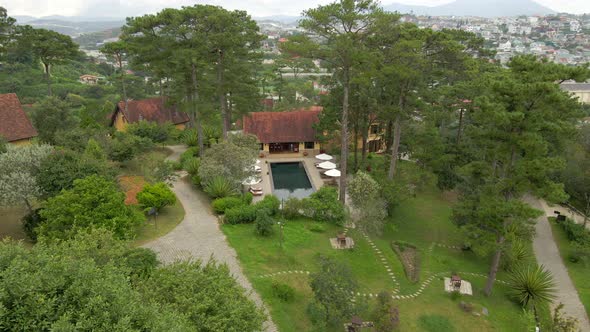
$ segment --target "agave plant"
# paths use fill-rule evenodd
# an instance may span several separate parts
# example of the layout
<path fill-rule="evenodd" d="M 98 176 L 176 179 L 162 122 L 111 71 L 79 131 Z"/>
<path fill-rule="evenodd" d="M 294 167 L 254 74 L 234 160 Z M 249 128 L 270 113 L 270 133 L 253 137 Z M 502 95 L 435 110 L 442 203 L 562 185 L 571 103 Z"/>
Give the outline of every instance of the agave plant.
<path fill-rule="evenodd" d="M 212 198 L 219 198 L 226 197 L 238 194 L 238 191 L 234 183 L 232 183 L 229 179 L 220 176 L 216 176 L 206 183 L 204 187 L 204 191 Z"/>
<path fill-rule="evenodd" d="M 185 130 L 182 135 L 183 142 L 187 145 L 190 146 L 197 146 L 198 144 L 198 136 L 196 131 L 191 129 L 192 130 Z"/>
<path fill-rule="evenodd" d="M 555 297 L 555 284 L 552 274 L 542 266 L 532 265 L 526 267 L 514 270 L 509 277 L 509 295 L 525 307 L 532 307 L 536 317 L 536 309 L 539 304 L 552 301 Z"/>

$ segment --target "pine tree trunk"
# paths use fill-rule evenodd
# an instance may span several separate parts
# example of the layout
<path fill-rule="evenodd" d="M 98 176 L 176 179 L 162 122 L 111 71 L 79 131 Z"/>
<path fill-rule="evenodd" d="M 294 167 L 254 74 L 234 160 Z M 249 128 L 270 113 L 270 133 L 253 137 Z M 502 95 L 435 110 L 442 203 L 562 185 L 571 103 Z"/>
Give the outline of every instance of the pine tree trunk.
<path fill-rule="evenodd" d="M 193 125 L 197 130 L 198 143 L 199 149 L 199 155 L 202 156 L 204 152 L 203 132 L 202 125 L 200 118 L 197 104 L 198 100 L 198 85 L 196 69 L 196 65 L 192 63 L 191 68 L 191 78 L 193 86 L 193 92 L 191 96 L 192 105 L 193 113 Z"/>
<path fill-rule="evenodd" d="M 46 63 L 44 63 L 45 73 L 45 77 L 47 85 L 48 91 L 48 96 L 52 96 L 52 90 L 50 74 L 50 65 Z"/>
<path fill-rule="evenodd" d="M 464 109 L 462 108 L 460 109 L 459 120 L 458 129 L 457 131 L 456 144 L 459 145 L 461 140 L 462 131 L 463 123 L 463 119 Z"/>
<path fill-rule="evenodd" d="M 396 175 L 396 171 L 398 158 L 400 141 L 401 137 L 401 117 L 399 113 L 395 116 L 394 127 L 393 144 L 391 150 L 391 155 L 390 166 L 388 174 L 388 178 L 391 180 Z"/>
<path fill-rule="evenodd" d="M 348 120 L 349 98 L 350 82 L 348 69 L 346 69 L 344 75 L 344 88 L 343 103 L 341 121 L 341 158 L 340 165 L 341 171 L 339 193 L 339 197 L 340 201 L 344 204 L 345 202 L 345 198 L 347 182 L 347 173 L 348 151 Z"/>
<path fill-rule="evenodd" d="M 486 296 L 490 296 L 492 291 L 493 286 L 500 264 L 501 257 L 502 251 L 501 247 L 505 240 L 503 236 L 500 236 L 497 241 L 498 248 L 494 254 L 492 261 L 485 288 L 484 292 Z"/>

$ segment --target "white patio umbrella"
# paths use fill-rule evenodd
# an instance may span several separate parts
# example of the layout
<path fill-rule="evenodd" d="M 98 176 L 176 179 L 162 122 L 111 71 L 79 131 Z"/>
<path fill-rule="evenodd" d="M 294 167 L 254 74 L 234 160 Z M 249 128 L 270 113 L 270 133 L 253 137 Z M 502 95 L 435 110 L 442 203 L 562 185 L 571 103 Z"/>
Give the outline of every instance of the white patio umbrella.
<path fill-rule="evenodd" d="M 256 165 L 254 167 L 254 171 L 257 172 L 261 172 L 261 167 Z"/>
<path fill-rule="evenodd" d="M 252 176 L 247 178 L 241 183 L 248 186 L 255 185 L 261 182 L 262 180 L 260 177 Z"/>
<path fill-rule="evenodd" d="M 339 170 L 335 169 L 330 169 L 332 170 L 329 170 L 324 173 L 326 176 L 335 177 L 339 177 L 341 176 L 341 172 Z"/>
<path fill-rule="evenodd" d="M 322 154 L 316 155 L 315 158 L 321 160 L 325 161 L 332 160 L 333 158 L 333 157 L 327 154 L 323 153 Z"/>
<path fill-rule="evenodd" d="M 256 159 L 255 164 L 259 164 L 262 162 L 258 159 Z"/>
<path fill-rule="evenodd" d="M 338 166 L 332 162 L 328 161 L 325 161 L 317 165 L 317 167 L 328 170 L 334 169 Z"/>

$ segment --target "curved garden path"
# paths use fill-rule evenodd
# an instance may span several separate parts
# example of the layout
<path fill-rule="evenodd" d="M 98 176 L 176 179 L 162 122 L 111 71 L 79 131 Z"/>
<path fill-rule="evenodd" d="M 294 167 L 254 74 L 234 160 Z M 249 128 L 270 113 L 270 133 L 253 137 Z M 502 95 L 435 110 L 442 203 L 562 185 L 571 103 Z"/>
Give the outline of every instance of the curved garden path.
<path fill-rule="evenodd" d="M 246 289 L 250 298 L 267 313 L 268 319 L 264 325 L 265 331 L 278 331 L 266 309 L 259 295 L 254 290 L 251 284 L 244 274 L 239 263 L 235 250 L 227 243 L 225 236 L 219 228 L 217 217 L 211 213 L 207 197 L 194 189 L 185 173 L 181 173 L 179 177 L 173 182 L 172 188 L 185 210 L 185 217 L 177 227 L 169 233 L 142 246 L 154 250 L 163 264 L 167 264 L 180 260 L 200 260 L 205 262 L 212 258 L 219 262 L 227 265 L 232 275 L 242 287 Z M 173 153 L 168 157 L 169 160 L 178 161 L 181 153 L 186 150 L 186 146 L 168 146 Z"/>
<path fill-rule="evenodd" d="M 555 280 L 557 287 L 557 297 L 554 302 L 553 307 L 560 302 L 564 304 L 564 310 L 566 314 L 578 319 L 579 323 L 579 330 L 586 332 L 590 332 L 590 323 L 584 307 L 577 292 L 570 278 L 553 237 L 551 228 L 547 218 L 552 212 L 543 200 L 528 195 L 523 199 L 531 206 L 544 212 L 537 220 L 535 227 L 536 232 L 533 244 L 533 248 L 539 264 L 544 265 L 546 269 L 551 272 Z"/>

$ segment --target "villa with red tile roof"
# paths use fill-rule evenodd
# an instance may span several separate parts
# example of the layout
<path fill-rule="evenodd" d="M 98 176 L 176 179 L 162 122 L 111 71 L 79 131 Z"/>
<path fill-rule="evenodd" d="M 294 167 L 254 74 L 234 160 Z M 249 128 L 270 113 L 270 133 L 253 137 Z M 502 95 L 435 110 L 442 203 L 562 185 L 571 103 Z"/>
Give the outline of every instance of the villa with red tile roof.
<path fill-rule="evenodd" d="M 160 124 L 171 123 L 177 128 L 181 130 L 185 129 L 186 125 L 189 121 L 189 117 L 186 113 L 178 111 L 175 105 L 167 105 L 165 98 L 156 97 L 142 100 L 129 100 L 127 103 L 127 110 L 125 110 L 125 105 L 124 100 L 118 103 L 115 110 L 110 117 L 110 125 L 115 127 L 119 131 L 124 131 L 128 124 L 143 121 L 155 122 Z"/>
<path fill-rule="evenodd" d="M 243 132 L 247 134 L 253 134 L 257 137 L 261 145 L 261 150 L 267 153 L 273 154 L 278 153 L 300 153 L 304 152 L 315 153 L 320 150 L 320 145 L 314 125 L 319 122 L 319 115 L 322 109 L 320 106 L 313 106 L 308 108 L 284 112 L 253 112 L 243 117 Z"/>
<path fill-rule="evenodd" d="M 20 101 L 15 93 L 10 93 L 6 94 L 0 94 L 0 136 L 8 141 L 9 143 L 17 145 L 24 144 L 29 144 L 31 139 L 38 135 L 36 129 L 32 126 L 31 122 L 22 108 Z"/>

